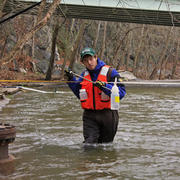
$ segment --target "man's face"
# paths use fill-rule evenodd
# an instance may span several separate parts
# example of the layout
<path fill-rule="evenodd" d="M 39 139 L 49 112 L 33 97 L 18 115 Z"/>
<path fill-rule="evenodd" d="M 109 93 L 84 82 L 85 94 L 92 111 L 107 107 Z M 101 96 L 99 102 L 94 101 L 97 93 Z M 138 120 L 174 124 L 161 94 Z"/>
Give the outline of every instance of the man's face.
<path fill-rule="evenodd" d="M 97 65 L 97 56 L 96 55 L 94 56 L 89 55 L 85 55 L 82 61 L 82 62 L 86 67 L 86 68 L 90 70 L 94 70 Z"/>

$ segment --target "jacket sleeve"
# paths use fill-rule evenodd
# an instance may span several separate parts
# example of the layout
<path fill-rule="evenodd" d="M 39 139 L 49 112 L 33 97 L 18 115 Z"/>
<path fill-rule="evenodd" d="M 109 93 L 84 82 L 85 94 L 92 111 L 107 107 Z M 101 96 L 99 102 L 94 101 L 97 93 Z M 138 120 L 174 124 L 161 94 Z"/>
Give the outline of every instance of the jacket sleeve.
<path fill-rule="evenodd" d="M 79 91 L 81 88 L 81 84 L 79 83 L 81 83 L 83 79 L 82 78 L 76 79 L 74 76 L 73 79 L 69 80 L 72 81 L 67 83 L 69 87 L 76 96 L 79 100 L 80 99 L 79 95 Z M 80 75 L 83 76 L 83 73 Z"/>
<path fill-rule="evenodd" d="M 124 96 L 125 96 L 126 92 L 125 86 L 121 83 L 118 83 L 117 85 L 119 89 L 119 94 L 121 100 Z M 118 72 L 114 69 L 113 69 L 111 73 L 111 75 L 110 82 L 114 82 L 115 80 L 115 78 L 117 78 L 117 82 L 120 82 L 120 76 Z M 103 87 L 103 92 L 109 96 L 111 95 L 111 91 L 104 88 Z M 112 89 L 112 88 L 114 84 L 112 83 L 106 83 L 106 87 L 110 89 Z"/>

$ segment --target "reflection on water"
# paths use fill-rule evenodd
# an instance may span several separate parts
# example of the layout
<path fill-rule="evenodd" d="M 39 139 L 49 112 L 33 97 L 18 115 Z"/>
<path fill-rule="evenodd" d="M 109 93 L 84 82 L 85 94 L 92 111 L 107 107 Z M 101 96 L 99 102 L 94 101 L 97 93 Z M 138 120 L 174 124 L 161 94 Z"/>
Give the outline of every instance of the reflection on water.
<path fill-rule="evenodd" d="M 7 176 L 13 174 L 15 171 L 14 161 L 10 161 L 12 162 L 0 163 L 0 178 L 1 176 L 2 175 Z"/>
<path fill-rule="evenodd" d="M 83 149 L 82 122 L 81 118 L 82 112 L 79 102 L 69 89 L 59 89 L 63 92 L 59 94 L 42 94 L 35 92 L 23 92 L 16 94 L 7 106 L 1 110 L 0 122 L 3 121 L 16 125 L 17 131 L 17 136 L 15 142 L 10 145 L 10 153 L 16 156 L 15 167 L 15 171 L 5 176 L 1 173 L 0 178 L 19 179 L 113 179 L 166 179 L 179 180 L 180 176 L 180 135 L 179 131 L 180 127 L 180 93 L 179 89 L 143 88 L 132 88 L 127 90 L 127 95 L 122 101 L 119 113 L 120 117 L 120 121 L 118 131 L 113 144 L 109 144 L 97 145 L 89 149 Z"/>

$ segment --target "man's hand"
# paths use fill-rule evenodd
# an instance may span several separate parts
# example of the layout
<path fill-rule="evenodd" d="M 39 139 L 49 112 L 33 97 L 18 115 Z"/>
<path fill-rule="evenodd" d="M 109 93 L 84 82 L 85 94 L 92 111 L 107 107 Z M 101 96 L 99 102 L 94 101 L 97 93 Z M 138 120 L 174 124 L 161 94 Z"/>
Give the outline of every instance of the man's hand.
<path fill-rule="evenodd" d="M 107 83 L 97 80 L 99 81 L 97 81 L 93 84 L 101 90 L 103 89 L 103 88 L 106 84 Z"/>
<path fill-rule="evenodd" d="M 73 75 L 71 69 L 69 68 L 67 69 L 65 69 L 64 72 L 64 79 L 68 80 L 68 81 L 72 79 L 73 79 Z"/>

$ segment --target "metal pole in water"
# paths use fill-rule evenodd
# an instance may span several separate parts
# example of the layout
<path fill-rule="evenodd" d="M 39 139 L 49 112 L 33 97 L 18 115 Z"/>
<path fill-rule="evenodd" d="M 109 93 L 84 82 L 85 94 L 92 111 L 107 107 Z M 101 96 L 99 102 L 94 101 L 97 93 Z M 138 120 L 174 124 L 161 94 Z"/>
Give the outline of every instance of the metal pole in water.
<path fill-rule="evenodd" d="M 0 164 L 2 164 L 8 162 L 9 162 L 15 159 L 12 155 L 9 155 L 8 151 L 8 147 L 9 143 L 12 143 L 15 139 L 16 134 L 16 130 L 15 126 L 12 126 L 8 124 L 4 124 L 0 123 Z"/>

